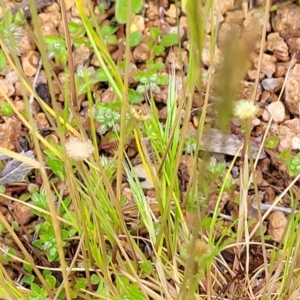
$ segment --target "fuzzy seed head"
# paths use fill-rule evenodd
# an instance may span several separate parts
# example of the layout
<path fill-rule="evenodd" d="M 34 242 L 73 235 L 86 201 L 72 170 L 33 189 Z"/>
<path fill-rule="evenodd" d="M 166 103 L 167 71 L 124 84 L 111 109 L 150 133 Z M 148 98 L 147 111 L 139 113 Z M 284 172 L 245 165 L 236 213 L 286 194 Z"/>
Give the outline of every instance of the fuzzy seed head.
<path fill-rule="evenodd" d="M 77 161 L 82 161 L 89 158 L 89 156 L 93 153 L 94 149 L 92 142 L 89 140 L 83 140 L 76 137 L 70 137 L 68 141 L 66 142 L 65 147 L 67 156 Z"/>
<path fill-rule="evenodd" d="M 202 241 L 204 240 L 197 239 L 196 241 L 195 248 L 195 254 L 197 258 L 201 258 L 206 255 L 210 253 L 210 251 L 209 247 L 206 242 Z"/>
<path fill-rule="evenodd" d="M 252 102 L 254 101 L 248 100 L 241 100 L 236 102 L 234 107 L 233 114 L 236 117 L 240 119 L 247 119 L 254 118 L 256 115 L 258 111 L 259 107 Z"/>

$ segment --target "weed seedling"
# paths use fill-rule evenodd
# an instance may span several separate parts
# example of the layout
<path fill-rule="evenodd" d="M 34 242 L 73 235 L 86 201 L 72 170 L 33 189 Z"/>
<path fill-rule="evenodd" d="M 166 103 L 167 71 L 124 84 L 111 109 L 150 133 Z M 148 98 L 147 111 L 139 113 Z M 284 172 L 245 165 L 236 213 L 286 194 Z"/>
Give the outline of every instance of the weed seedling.
<path fill-rule="evenodd" d="M 12 53 L 13 50 L 16 51 L 17 55 L 21 55 L 21 52 L 17 45 L 23 35 L 22 31 L 23 31 L 22 25 L 24 25 L 25 21 L 23 15 L 21 11 L 18 11 L 14 16 L 11 11 L 7 11 L 4 15 L 2 20 L 0 23 L 0 34 L 1 38 L 5 45 L 5 46 L 9 53 Z"/>
<path fill-rule="evenodd" d="M 157 93 L 161 91 L 160 87 L 158 86 L 168 84 L 168 77 L 164 75 L 158 74 L 158 71 L 165 69 L 165 65 L 163 63 L 159 62 L 154 63 L 151 61 L 147 61 L 147 66 L 146 70 L 140 71 L 136 73 L 135 78 L 139 83 L 139 84 L 135 90 L 141 94 Z"/>

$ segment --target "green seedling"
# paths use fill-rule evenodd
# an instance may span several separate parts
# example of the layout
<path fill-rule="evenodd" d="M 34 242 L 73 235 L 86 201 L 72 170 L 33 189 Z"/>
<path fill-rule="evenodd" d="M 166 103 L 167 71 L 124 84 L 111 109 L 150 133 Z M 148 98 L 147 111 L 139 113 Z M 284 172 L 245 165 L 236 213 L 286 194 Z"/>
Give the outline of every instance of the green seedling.
<path fill-rule="evenodd" d="M 108 82 L 108 78 L 103 69 L 100 68 L 95 71 L 93 68 L 88 68 L 80 67 L 75 74 L 76 89 L 79 96 L 87 93 L 89 87 L 90 88 L 96 84 L 102 82 Z M 144 100 L 143 96 L 130 87 L 128 90 L 128 101 L 133 104 L 135 103 L 139 103 Z M 122 72 L 125 68 L 123 64 L 118 65 L 119 66 Z M 94 96 L 95 98 L 97 100 L 97 96 Z M 94 93 L 94 95 L 95 95 L 98 93 Z"/>
<path fill-rule="evenodd" d="M 31 204 L 35 205 L 37 207 L 47 211 L 49 210 L 48 202 L 46 196 L 46 195 L 43 189 L 42 189 L 40 193 L 33 193 L 31 197 Z M 44 215 L 39 211 L 35 209 L 33 209 L 33 213 L 36 215 L 41 216 Z"/>
<path fill-rule="evenodd" d="M 278 156 L 280 160 L 286 164 L 288 170 L 289 176 L 294 176 L 299 174 L 300 172 L 300 153 L 297 154 L 293 156 L 291 152 L 292 151 L 286 150 L 282 152 Z"/>
<path fill-rule="evenodd" d="M 135 104 L 133 103 L 139 103 L 143 101 L 144 99 L 144 97 L 139 93 L 133 89 L 132 88 L 128 88 L 128 99 L 129 103 Z M 120 69 L 120 73 L 121 73 L 123 77 L 126 71 L 126 66 L 125 61 L 121 61 L 118 65 L 119 69 Z M 108 79 L 105 80 L 108 81 Z"/>
<path fill-rule="evenodd" d="M 279 138 L 274 136 L 271 136 L 267 137 L 267 138 L 265 142 L 265 147 L 269 149 L 275 149 L 277 146 L 279 142 Z"/>
<path fill-rule="evenodd" d="M 28 299 L 41 299 L 36 295 L 35 295 L 37 291 L 40 291 L 41 292 L 41 296 L 47 295 L 47 292 L 44 290 L 40 290 L 36 287 L 34 282 L 35 278 L 36 277 L 32 274 L 23 278 L 23 282 L 29 285 L 30 285 L 32 292 L 29 296 L 30 298 Z M 46 282 L 51 289 L 54 290 L 57 284 L 57 280 L 56 279 L 52 274 L 50 270 L 44 270 L 43 273 L 43 277 L 44 277 Z M 26 268 L 26 269 L 29 274 L 30 272 L 31 274 L 32 270 L 27 270 L 29 268 Z M 25 270 L 25 265 L 24 268 Z"/>
<path fill-rule="evenodd" d="M 18 11 L 14 16 L 11 11 L 6 11 L 4 14 L 2 21 L 0 23 L 0 34 L 1 38 L 5 45 L 8 52 L 12 53 L 12 51 L 15 51 L 17 55 L 21 55 L 21 52 L 17 45 L 23 35 L 23 30 L 22 25 L 26 24 L 25 23 L 25 20 L 21 11 Z M 3 64 L 3 56 L 2 58 L 2 66 Z"/>
<path fill-rule="evenodd" d="M 187 138 L 186 139 L 184 144 L 184 148 L 183 149 L 186 154 L 191 154 L 195 153 L 196 147 L 196 138 L 194 137 L 189 137 Z"/>
<path fill-rule="evenodd" d="M 65 67 L 67 63 L 68 59 L 68 53 L 66 47 L 66 43 L 63 38 L 57 37 L 58 36 L 53 36 L 47 35 L 49 36 L 44 36 L 45 43 L 46 43 L 48 47 L 49 57 L 54 57 L 57 64 L 61 64 Z"/>
<path fill-rule="evenodd" d="M 32 244 L 44 253 L 45 253 L 49 262 L 55 261 L 59 261 L 58 251 L 57 246 L 56 238 L 53 226 L 49 222 L 45 222 L 41 224 L 38 224 L 35 228 L 36 233 L 38 233 L 39 237 L 39 238 L 32 243 Z M 63 229 L 61 229 L 61 235 L 63 243 L 63 247 L 66 247 L 68 244 L 66 240 L 69 236 L 69 234 L 67 230 Z"/>
<path fill-rule="evenodd" d="M 107 131 L 112 130 L 117 131 L 119 130 L 120 116 L 121 102 L 117 102 L 112 104 L 103 103 L 99 103 L 94 106 L 95 112 L 95 120 L 98 121 L 101 125 L 99 131 L 100 134 L 105 134 Z"/>
<path fill-rule="evenodd" d="M 143 37 L 142 33 L 138 31 L 136 31 L 131 33 L 129 39 L 129 43 L 130 47 L 134 47 L 136 46 L 142 41 Z"/>
<path fill-rule="evenodd" d="M 151 56 L 151 57 L 156 56 L 160 56 L 165 50 L 165 48 L 170 47 L 176 45 L 178 45 L 179 41 L 178 36 L 177 34 L 167 34 L 163 36 L 161 30 L 158 28 L 151 28 L 150 31 L 150 35 L 151 39 L 149 40 L 148 45 L 151 51 L 152 51 Z"/>
<path fill-rule="evenodd" d="M 65 180 L 66 176 L 64 163 L 51 151 L 47 149 L 43 151 L 46 155 L 46 162 L 47 164 L 55 175 L 57 175 L 61 180 Z M 54 145 L 54 146 L 58 151 L 62 153 L 62 149 L 60 146 L 56 145 Z"/>
<path fill-rule="evenodd" d="M 44 288 L 37 284 L 33 282 L 30 284 L 30 288 L 31 292 L 28 296 L 28 299 L 31 300 L 43 300 L 47 298 L 48 294 L 46 290 Z"/>
<path fill-rule="evenodd" d="M 122 299 L 131 300 L 144 300 L 146 299 L 142 292 L 140 290 L 137 284 L 135 282 L 134 284 L 130 283 L 129 279 L 124 276 L 120 276 L 117 278 L 116 285 L 122 296 Z"/>
<path fill-rule="evenodd" d="M 86 68 L 88 69 L 83 68 L 81 69 L 79 68 L 75 75 L 76 88 L 78 95 L 82 95 L 88 92 L 88 88 L 90 88 L 96 84 L 102 82 L 108 82 L 108 78 L 103 69 L 99 68 L 95 72 L 93 68 Z M 128 90 L 128 99 L 129 103 L 136 104 L 134 103 L 139 103 L 144 100 L 143 96 L 130 87 Z M 99 98 L 95 92 L 93 93 L 96 100 Z"/>
<path fill-rule="evenodd" d="M 15 250 L 12 248 L 10 248 L 6 253 L 6 250 L 2 252 L 0 252 L 0 263 L 3 265 L 5 265 L 12 261 L 12 256 L 16 255 L 15 254 Z"/>
<path fill-rule="evenodd" d="M 70 34 L 72 40 L 75 41 L 79 39 L 81 39 L 85 36 L 86 32 L 84 26 L 81 25 L 77 23 L 73 22 L 68 22 L 68 27 Z M 75 45 L 75 42 L 74 43 Z"/>
<path fill-rule="evenodd" d="M 106 44 L 111 45 L 116 45 L 118 44 L 118 40 L 116 35 L 115 34 L 118 30 L 119 27 L 118 26 L 104 25 L 106 26 L 101 27 L 100 31 L 102 36 L 106 43 Z"/>
<path fill-rule="evenodd" d="M 0 100 L 0 116 L 12 117 L 11 116 L 13 115 L 13 111 L 10 105 L 6 102 L 2 100 Z"/>
<path fill-rule="evenodd" d="M 74 22 L 69 22 L 68 25 L 72 41 L 74 46 L 77 47 L 83 44 L 87 46 L 87 47 L 91 49 L 92 47 L 91 43 L 86 37 L 86 32 L 84 27 Z M 116 35 L 115 34 L 119 28 L 118 26 L 106 25 L 105 25 L 100 28 L 100 32 L 102 37 L 105 41 L 107 45 L 116 45 L 118 44 L 118 40 Z M 93 20 L 90 20 L 91 24 L 93 23 Z"/>
<path fill-rule="evenodd" d="M 222 177 L 226 170 L 226 163 L 218 162 L 214 157 L 210 159 L 208 166 L 208 171 L 210 175 L 211 176 L 209 176 L 212 181 L 214 181 L 219 178 Z"/>
<path fill-rule="evenodd" d="M 81 65 L 77 68 L 77 72 L 75 74 L 75 80 L 76 88 L 78 95 L 82 95 L 88 92 L 88 89 L 94 85 L 101 81 L 101 75 L 100 70 L 98 73 L 100 73 L 100 78 L 99 75 L 97 79 L 97 71 L 96 73 L 93 68 L 86 68 Z"/>
<path fill-rule="evenodd" d="M 164 75 L 158 74 L 158 70 L 159 71 L 165 68 L 164 64 L 160 62 L 153 63 L 152 61 L 148 61 L 146 70 L 141 71 L 137 72 L 135 76 L 135 80 L 139 82 L 139 84 L 136 89 L 137 92 L 141 94 L 153 93 L 157 93 L 161 91 L 160 86 L 168 84 L 168 77 Z"/>

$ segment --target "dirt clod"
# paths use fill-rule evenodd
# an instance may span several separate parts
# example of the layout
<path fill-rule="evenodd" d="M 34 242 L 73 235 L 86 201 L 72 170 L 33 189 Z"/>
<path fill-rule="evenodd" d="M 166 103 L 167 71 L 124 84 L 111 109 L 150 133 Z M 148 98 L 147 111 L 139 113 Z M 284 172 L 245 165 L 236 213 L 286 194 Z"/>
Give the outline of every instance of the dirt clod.
<path fill-rule="evenodd" d="M 287 79 L 285 91 L 285 103 L 290 113 L 294 115 L 299 115 L 299 104 L 300 84 L 300 64 L 296 64 L 292 70 L 291 70 L 289 78 Z"/>
<path fill-rule="evenodd" d="M 288 222 L 288 221 L 283 212 L 279 211 L 274 211 L 276 212 L 271 213 L 268 219 L 269 220 L 268 233 L 274 241 L 279 242 L 281 242 L 284 236 L 286 226 Z"/>
<path fill-rule="evenodd" d="M 285 107 L 283 103 L 279 101 L 280 102 L 274 102 L 269 104 L 265 109 L 262 115 L 263 120 L 267 122 L 268 122 L 271 116 L 273 116 L 273 122 L 278 123 L 279 123 L 283 122 L 286 116 Z"/>
<path fill-rule="evenodd" d="M 26 205 L 18 202 L 14 202 L 13 205 L 13 210 L 16 217 L 16 221 L 20 224 L 22 225 L 26 225 L 34 216 L 34 215 L 31 209 Z"/>

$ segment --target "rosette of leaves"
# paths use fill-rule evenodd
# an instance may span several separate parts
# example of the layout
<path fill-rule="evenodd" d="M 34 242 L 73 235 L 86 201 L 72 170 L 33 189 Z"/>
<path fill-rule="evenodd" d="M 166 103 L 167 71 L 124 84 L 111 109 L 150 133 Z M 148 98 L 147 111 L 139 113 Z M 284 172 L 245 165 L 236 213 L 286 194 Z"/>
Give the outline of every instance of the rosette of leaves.
<path fill-rule="evenodd" d="M 18 11 L 14 16 L 11 11 L 7 11 L 4 15 L 2 20 L 0 23 L 0 35 L 3 42 L 6 48 L 9 53 L 13 53 L 13 51 L 15 51 L 17 55 L 21 56 L 21 52 L 17 45 L 21 38 L 23 34 L 22 33 L 22 26 L 25 22 L 22 11 Z"/>
<path fill-rule="evenodd" d="M 66 65 L 68 60 L 68 51 L 67 53 L 66 43 L 64 39 L 56 36 L 46 35 L 48 36 L 44 36 L 45 43 L 47 44 L 47 48 L 49 57 L 54 57 L 56 62 L 56 63 Z"/>
<path fill-rule="evenodd" d="M 94 112 L 95 120 L 97 121 L 101 124 L 99 130 L 98 128 L 98 133 L 102 135 L 103 134 L 104 134 L 110 130 L 118 131 L 119 130 L 119 126 L 121 114 L 120 115 L 121 107 L 122 102 L 116 102 L 114 103 L 97 103 L 94 107 Z"/>
<path fill-rule="evenodd" d="M 147 93 L 157 93 L 161 91 L 160 86 L 168 84 L 168 77 L 164 75 L 158 73 L 158 71 L 164 69 L 165 67 L 163 63 L 162 62 L 158 62 L 154 63 L 152 61 L 148 61 L 147 63 L 147 67 L 145 70 L 137 72 L 135 76 L 135 80 L 139 82 L 139 83 L 136 89 L 137 92 L 142 94 Z"/>

